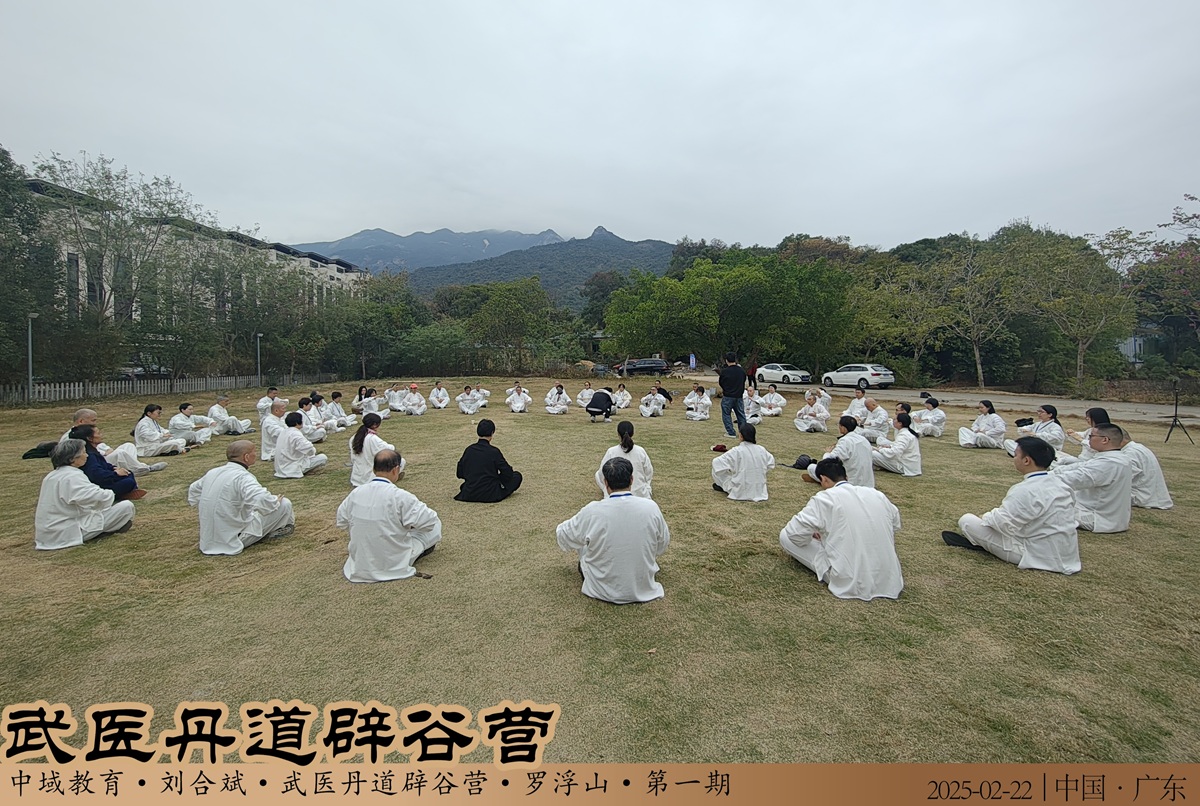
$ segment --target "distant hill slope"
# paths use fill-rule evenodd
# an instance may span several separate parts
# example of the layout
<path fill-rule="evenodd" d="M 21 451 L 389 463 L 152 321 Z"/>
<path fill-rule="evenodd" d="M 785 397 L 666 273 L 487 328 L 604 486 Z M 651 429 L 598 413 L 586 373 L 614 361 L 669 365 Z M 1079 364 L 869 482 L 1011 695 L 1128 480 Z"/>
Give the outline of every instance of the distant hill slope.
<path fill-rule="evenodd" d="M 632 242 L 622 239 L 601 227 L 597 227 L 590 237 L 510 252 L 498 257 L 467 263 L 422 268 L 410 272 L 411 286 L 420 294 L 429 295 L 437 287 L 453 284 L 468 284 L 509 281 L 537 275 L 554 301 L 577 310 L 583 306 L 579 291 L 586 280 L 597 271 L 617 270 L 626 273 L 634 267 L 660 275 L 666 273 L 674 247 L 671 243 L 655 240 Z"/>
<path fill-rule="evenodd" d="M 292 244 L 296 249 L 315 252 L 331 258 L 341 258 L 373 272 L 385 269 L 411 269 L 461 263 L 493 257 L 536 246 L 563 243 L 563 239 L 551 229 L 534 235 L 511 231 L 490 230 L 462 233 L 441 229 L 431 233 L 417 232 L 407 236 L 400 236 L 382 229 L 369 229 L 336 241 Z"/>

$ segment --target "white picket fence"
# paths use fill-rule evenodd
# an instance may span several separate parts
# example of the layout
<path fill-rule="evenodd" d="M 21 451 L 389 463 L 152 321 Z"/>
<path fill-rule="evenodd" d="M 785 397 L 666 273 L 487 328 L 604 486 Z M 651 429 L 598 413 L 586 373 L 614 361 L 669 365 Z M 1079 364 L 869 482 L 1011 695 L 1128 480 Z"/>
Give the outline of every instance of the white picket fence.
<path fill-rule="evenodd" d="M 196 378 L 66 382 L 60 383 L 34 383 L 31 402 L 44 403 L 128 396 L 147 397 L 175 394 L 229 390 L 258 386 L 257 375 L 238 376 L 213 376 Z M 281 386 L 326 384 L 339 380 L 336 374 L 313 374 L 276 377 L 274 383 Z M 26 385 L 0 385 L 0 405 L 22 405 L 26 403 Z M 264 374 L 263 384 L 270 380 Z"/>

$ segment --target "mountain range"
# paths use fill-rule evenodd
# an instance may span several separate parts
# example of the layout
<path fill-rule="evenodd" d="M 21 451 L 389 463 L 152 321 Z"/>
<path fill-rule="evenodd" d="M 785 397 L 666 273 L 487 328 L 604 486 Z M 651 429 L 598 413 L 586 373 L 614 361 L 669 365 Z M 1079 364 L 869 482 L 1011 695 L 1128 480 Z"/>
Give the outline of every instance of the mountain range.
<path fill-rule="evenodd" d="M 462 233 L 443 228 L 431 233 L 416 232 L 404 237 L 376 227 L 339 240 L 291 245 L 302 251 L 311 251 L 333 258 L 340 258 L 373 272 L 387 269 L 412 271 L 424 267 L 461 263 L 498 256 L 516 250 L 563 242 L 563 238 L 550 229 L 537 234 L 492 230 Z"/>

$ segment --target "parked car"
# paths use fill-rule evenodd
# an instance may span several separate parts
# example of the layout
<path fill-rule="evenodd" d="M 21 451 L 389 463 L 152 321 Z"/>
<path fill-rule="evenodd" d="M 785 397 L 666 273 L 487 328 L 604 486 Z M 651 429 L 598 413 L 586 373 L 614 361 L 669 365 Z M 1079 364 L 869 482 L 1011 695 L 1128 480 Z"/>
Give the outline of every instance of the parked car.
<path fill-rule="evenodd" d="M 670 366 L 666 360 L 653 358 L 645 359 L 632 359 L 622 364 L 614 365 L 613 370 L 616 374 L 630 376 L 639 374 L 650 375 L 665 375 L 670 373 Z"/>
<path fill-rule="evenodd" d="M 791 364 L 768 363 L 758 368 L 757 377 L 758 382 L 764 383 L 776 382 L 806 384 L 811 383 L 812 378 L 810 373 Z"/>
<path fill-rule="evenodd" d="M 873 386 L 883 389 L 887 388 L 895 383 L 894 373 L 886 367 L 878 364 L 847 364 L 823 375 L 823 385 L 828 387 L 833 386 L 856 386 L 862 389 L 867 389 Z"/>

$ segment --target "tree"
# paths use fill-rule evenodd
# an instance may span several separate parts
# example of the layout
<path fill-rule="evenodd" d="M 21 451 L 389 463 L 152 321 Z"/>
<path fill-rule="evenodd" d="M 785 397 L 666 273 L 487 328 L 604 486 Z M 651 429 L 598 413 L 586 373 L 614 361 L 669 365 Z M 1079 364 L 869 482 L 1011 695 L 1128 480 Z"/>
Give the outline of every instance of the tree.
<path fill-rule="evenodd" d="M 973 353 L 977 382 L 980 388 L 986 388 L 981 351 L 984 344 L 1004 331 L 1013 311 L 1012 280 L 1005 267 L 996 254 L 977 242 L 973 241 L 958 247 L 947 257 L 937 261 L 930 268 L 932 275 L 931 281 L 949 289 L 949 303 L 946 325 L 969 344 Z"/>
<path fill-rule="evenodd" d="M 585 281 L 582 292 L 583 297 L 586 301 L 580 316 L 588 326 L 594 329 L 602 329 L 604 325 L 604 311 L 613 292 L 628 287 L 629 283 L 628 277 L 620 272 L 609 270 L 595 273 Z"/>
<path fill-rule="evenodd" d="M 548 326 L 551 307 L 548 297 L 537 277 L 512 282 L 494 284 L 487 300 L 471 318 L 468 327 L 476 339 L 498 351 L 506 371 L 510 373 L 516 368 L 524 366 L 526 342 L 544 334 Z"/>

